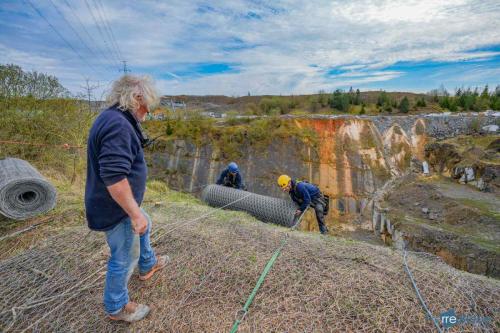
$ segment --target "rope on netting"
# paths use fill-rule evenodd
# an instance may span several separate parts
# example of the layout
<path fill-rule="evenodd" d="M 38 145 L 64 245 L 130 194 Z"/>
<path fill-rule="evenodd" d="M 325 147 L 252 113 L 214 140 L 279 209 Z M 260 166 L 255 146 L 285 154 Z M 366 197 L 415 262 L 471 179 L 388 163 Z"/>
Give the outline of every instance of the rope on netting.
<path fill-rule="evenodd" d="M 62 294 L 50 297 L 40 299 L 28 303 L 21 306 L 15 307 L 10 310 L 13 315 L 13 319 L 7 330 L 11 329 L 17 318 L 17 310 L 27 310 L 53 301 L 57 299 L 64 298 L 64 300 L 43 316 L 37 320 L 33 322 L 25 329 L 21 332 L 25 332 L 34 327 L 56 310 L 77 296 L 83 291 L 87 290 L 95 286 L 95 283 L 102 275 L 97 276 L 92 282 L 79 289 L 75 288 L 102 271 L 106 268 L 103 266 L 86 276 L 79 284 Z M 168 230 L 154 239 L 153 242 L 157 242 L 166 235 L 183 226 L 200 220 L 214 214 L 219 211 L 247 198 L 253 194 L 248 192 L 248 194 L 224 205 L 216 208 L 207 213 L 203 214 L 196 218 L 186 221 L 175 223 L 172 228 Z M 271 269 L 272 265 L 279 255 L 282 249 L 286 244 L 288 240 L 288 234 L 286 234 L 280 246 L 275 254 L 269 267 L 255 291 L 254 295 L 248 304 L 249 307 L 258 290 L 263 282 L 268 271 Z M 291 228 L 291 230 L 295 230 L 304 215 L 305 211 L 294 221 L 296 221 Z M 205 282 L 206 278 L 199 284 L 201 285 Z M 213 272 L 213 271 L 208 274 L 207 279 Z M 190 294 L 184 301 L 192 295 Z"/>
<path fill-rule="evenodd" d="M 81 288 L 72 294 L 70 292 L 87 280 L 93 276 L 103 271 L 107 267 L 103 266 L 98 269 L 90 274 L 86 277 L 78 284 L 71 288 L 66 292 L 60 295 L 55 296 L 37 300 L 29 304 L 26 304 L 22 306 L 12 308 L 9 312 L 12 312 L 14 317 L 11 326 L 16 320 L 16 310 L 23 310 L 33 308 L 45 304 L 58 298 L 61 298 L 69 295 L 70 297 L 65 300 L 59 305 L 55 308 L 58 308 L 61 304 L 65 303 L 75 297 L 79 294 L 84 290 L 88 289 L 88 287 Z M 245 196 L 232 202 L 222 207 L 214 209 L 209 212 L 198 217 L 194 219 L 174 224 L 174 228 L 170 229 L 166 233 L 159 235 L 156 239 L 152 240 L 153 243 L 158 241 L 159 239 L 175 230 L 184 225 L 195 222 L 201 219 L 209 216 L 220 210 L 225 208 L 238 201 L 245 199 Z M 53 311 L 51 311 L 45 315 L 34 322 L 27 328 L 23 332 L 28 330 L 45 318 Z M 99 279 L 100 275 L 96 278 Z"/>
<path fill-rule="evenodd" d="M 425 301 L 422 296 L 417 286 L 412 273 L 408 265 L 407 260 L 407 251 L 405 246 L 404 251 L 404 256 L 403 254 L 404 264 L 405 270 L 409 277 L 417 296 L 423 308 L 426 312 L 428 316 L 432 319 L 434 325 L 439 333 L 443 333 L 443 331 L 439 325 L 439 324 L 427 306 Z"/>
<path fill-rule="evenodd" d="M 207 213 L 203 214 L 200 216 L 194 219 L 186 221 L 182 221 L 177 223 L 172 224 L 173 228 L 172 228 L 168 230 L 164 233 L 160 235 L 157 239 L 153 240 L 153 244 L 159 241 L 164 236 L 169 234 L 180 227 L 184 225 L 192 223 L 214 214 L 216 212 L 223 209 L 228 207 L 253 195 L 254 194 L 250 193 L 245 196 L 235 200 L 231 202 L 220 207 L 218 207 Z"/>
<path fill-rule="evenodd" d="M 231 333 L 237 333 L 239 326 L 244 319 L 248 313 L 249 308 L 253 301 L 258 291 L 282 250 L 287 243 L 290 235 L 286 233 L 279 246 L 275 251 L 272 256 L 267 263 L 258 280 L 255 286 L 244 305 L 242 309 L 237 312 L 237 316 L 230 332 Z M 295 231 L 309 207 L 307 207 L 295 221 L 291 228 L 291 231 Z"/>
<path fill-rule="evenodd" d="M 281 252 L 283 248 L 287 243 L 288 238 L 286 236 L 281 242 L 280 246 L 276 250 L 266 265 L 259 278 L 254 288 L 248 298 L 244 306 L 238 313 L 239 318 L 236 319 L 230 332 L 233 333 L 237 332 L 238 328 L 240 324 L 244 319 L 248 313 L 248 310 L 252 302 L 265 279 Z"/>

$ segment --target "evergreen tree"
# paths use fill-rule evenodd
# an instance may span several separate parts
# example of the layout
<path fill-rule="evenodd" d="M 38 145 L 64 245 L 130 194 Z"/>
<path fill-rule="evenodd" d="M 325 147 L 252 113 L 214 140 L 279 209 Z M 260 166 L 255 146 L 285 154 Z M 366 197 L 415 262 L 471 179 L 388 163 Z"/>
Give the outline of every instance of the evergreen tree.
<path fill-rule="evenodd" d="M 360 90 L 358 89 L 356 89 L 355 97 L 354 100 L 353 104 L 355 105 L 359 105 L 361 102 Z"/>
<path fill-rule="evenodd" d="M 426 107 L 426 102 L 424 98 L 422 96 L 421 98 L 417 100 L 416 106 L 419 107 Z"/>
<path fill-rule="evenodd" d="M 440 98 L 439 103 L 440 107 L 444 109 L 450 109 L 450 98 L 447 96 L 445 96 Z"/>
<path fill-rule="evenodd" d="M 167 119 L 167 123 L 166 134 L 168 136 L 172 135 L 174 131 L 171 125 L 170 120 Z"/>
<path fill-rule="evenodd" d="M 399 105 L 399 111 L 402 113 L 408 113 L 410 108 L 410 104 L 408 99 L 405 95 L 404 97 L 401 101 Z"/>
<path fill-rule="evenodd" d="M 488 85 L 486 85 L 483 90 L 481 94 L 481 98 L 485 99 L 489 99 L 489 94 Z"/>
<path fill-rule="evenodd" d="M 330 101 L 330 107 L 338 110 L 343 112 L 347 112 L 349 109 L 349 105 L 350 103 L 348 94 L 343 93 L 340 89 L 336 89 L 338 90 L 335 90 Z"/>
<path fill-rule="evenodd" d="M 456 101 L 454 98 L 450 98 L 449 106 L 449 110 L 452 112 L 456 112 L 458 109 Z"/>
<path fill-rule="evenodd" d="M 360 115 L 364 115 L 366 112 L 365 108 L 365 104 L 363 103 L 361 107 L 361 109 L 359 113 Z"/>
<path fill-rule="evenodd" d="M 377 98 L 377 106 L 382 107 L 384 105 L 389 102 L 389 98 L 386 92 L 382 90 Z"/>

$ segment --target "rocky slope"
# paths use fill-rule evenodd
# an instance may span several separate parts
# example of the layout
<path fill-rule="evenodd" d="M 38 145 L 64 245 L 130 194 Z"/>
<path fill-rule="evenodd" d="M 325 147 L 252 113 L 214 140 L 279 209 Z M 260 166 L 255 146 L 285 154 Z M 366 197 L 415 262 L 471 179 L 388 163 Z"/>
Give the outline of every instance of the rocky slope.
<path fill-rule="evenodd" d="M 500 202 L 499 184 L 500 168 L 500 152 L 495 146 L 499 140 L 498 135 L 474 135 L 472 136 L 461 136 L 431 143 L 425 147 L 425 158 L 430 163 L 429 173 L 424 174 L 421 167 L 415 172 L 397 180 L 393 187 L 380 193 L 375 201 L 372 218 L 372 229 L 387 243 L 401 248 L 405 246 L 439 255 L 447 262 L 457 268 L 494 277 L 500 277 Z"/>

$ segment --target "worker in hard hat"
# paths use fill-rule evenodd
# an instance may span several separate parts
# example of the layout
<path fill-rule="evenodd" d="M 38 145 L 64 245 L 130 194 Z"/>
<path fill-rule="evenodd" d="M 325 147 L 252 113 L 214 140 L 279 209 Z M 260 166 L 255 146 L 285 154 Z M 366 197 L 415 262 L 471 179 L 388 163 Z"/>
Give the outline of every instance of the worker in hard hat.
<path fill-rule="evenodd" d="M 300 216 L 308 206 L 314 208 L 319 228 L 321 234 L 328 234 L 328 229 L 324 222 L 324 217 L 328 211 L 328 200 L 321 192 L 318 187 L 305 181 L 292 180 L 290 176 L 286 175 L 281 175 L 278 179 L 278 184 L 284 192 L 288 192 L 292 200 L 299 205 L 299 207 L 296 212 L 296 216 Z"/>
<path fill-rule="evenodd" d="M 231 162 L 221 173 L 216 183 L 218 185 L 222 185 L 227 187 L 231 187 L 237 189 L 246 190 L 245 186 L 243 182 L 241 174 L 238 166 L 235 162 Z"/>

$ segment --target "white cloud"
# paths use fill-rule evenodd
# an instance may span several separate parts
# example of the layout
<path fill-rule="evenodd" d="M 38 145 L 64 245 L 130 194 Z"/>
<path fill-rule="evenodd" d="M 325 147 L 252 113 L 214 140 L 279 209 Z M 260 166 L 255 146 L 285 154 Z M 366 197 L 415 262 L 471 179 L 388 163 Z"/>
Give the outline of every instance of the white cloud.
<path fill-rule="evenodd" d="M 402 61 L 454 61 L 492 58 L 500 53 L 490 51 L 468 52 L 473 49 L 500 44 L 500 3 L 495 0 L 478 1 L 466 0 L 406 0 L 317 1 L 281 0 L 263 4 L 259 1 L 212 1 L 205 3 L 194 1 L 181 1 L 131 2 L 127 4 L 117 0 L 104 3 L 105 15 L 108 19 L 123 55 L 134 72 L 147 72 L 155 75 L 164 93 L 216 94 L 277 93 L 310 93 L 318 90 L 394 79 L 403 74 L 398 71 L 384 71 L 383 68 Z M 177 72 L 180 65 L 195 63 L 237 63 L 240 72 L 206 76 L 181 77 Z M 71 1 L 74 13 L 60 0 L 55 1 L 75 27 L 79 27 L 72 14 L 77 14 L 99 45 L 92 46 L 106 49 L 96 25 L 84 2 Z M 76 42 L 54 11 L 49 6 L 41 8 L 72 41 Z M 23 63 L 29 68 L 45 57 L 32 51 Z M 334 66 L 348 72 L 335 76 L 325 76 L 326 71 Z M 64 62 L 57 54 L 51 54 L 53 68 Z M 94 79 L 113 79 L 112 74 L 99 73 Z M 81 65 L 73 69 L 85 76 L 89 70 Z M 102 59 L 91 59 L 97 65 L 110 62 Z"/>

